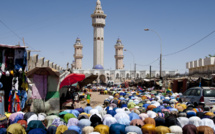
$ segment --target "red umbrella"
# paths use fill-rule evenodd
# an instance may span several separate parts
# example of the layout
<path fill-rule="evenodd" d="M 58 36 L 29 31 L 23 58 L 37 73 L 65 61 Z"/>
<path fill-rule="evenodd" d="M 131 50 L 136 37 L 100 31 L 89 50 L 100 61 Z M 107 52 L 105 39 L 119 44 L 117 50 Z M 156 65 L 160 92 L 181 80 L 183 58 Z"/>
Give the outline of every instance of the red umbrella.
<path fill-rule="evenodd" d="M 83 74 L 77 74 L 74 73 L 70 74 L 64 78 L 60 84 L 60 89 L 64 86 L 68 86 L 83 80 L 85 79 L 85 75 Z"/>

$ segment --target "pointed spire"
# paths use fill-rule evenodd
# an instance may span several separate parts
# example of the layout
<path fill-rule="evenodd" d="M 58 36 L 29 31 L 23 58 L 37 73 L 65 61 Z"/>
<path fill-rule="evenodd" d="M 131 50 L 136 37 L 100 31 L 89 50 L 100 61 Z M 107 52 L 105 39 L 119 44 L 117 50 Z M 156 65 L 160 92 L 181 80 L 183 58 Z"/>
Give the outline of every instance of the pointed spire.
<path fill-rule="evenodd" d="M 94 12 L 95 13 L 99 13 L 103 14 L 105 12 L 103 12 L 100 0 L 97 0 L 96 4 L 96 8 Z"/>
<path fill-rule="evenodd" d="M 75 43 L 75 45 L 82 45 L 81 42 L 80 38 L 78 36 Z"/>
<path fill-rule="evenodd" d="M 79 37 L 77 37 L 76 42 L 76 43 L 80 43 L 81 41 Z"/>
<path fill-rule="evenodd" d="M 119 39 L 118 37 L 116 45 L 122 45 L 122 41 L 121 43 L 120 37 Z"/>
<path fill-rule="evenodd" d="M 97 0 L 97 5 L 101 5 L 101 4 L 100 0 Z"/>

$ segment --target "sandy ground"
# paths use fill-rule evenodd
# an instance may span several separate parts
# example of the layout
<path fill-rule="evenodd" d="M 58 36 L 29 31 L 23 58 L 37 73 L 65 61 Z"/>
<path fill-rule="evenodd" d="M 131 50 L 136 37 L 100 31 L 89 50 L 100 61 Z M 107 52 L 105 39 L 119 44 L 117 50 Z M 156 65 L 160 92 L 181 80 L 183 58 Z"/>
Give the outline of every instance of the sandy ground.
<path fill-rule="evenodd" d="M 103 105 L 104 100 L 110 96 L 111 95 L 102 95 L 98 92 L 88 92 L 91 94 L 91 98 L 90 103 L 91 107 L 93 107 L 93 108 L 99 105 Z M 84 101 L 80 101 L 80 105 L 83 107 L 85 107 L 87 103 L 85 99 Z"/>
<path fill-rule="evenodd" d="M 91 94 L 90 103 L 91 107 L 95 108 L 95 107 L 99 105 L 103 106 L 104 100 L 110 96 L 111 95 L 101 95 L 100 92 L 88 92 Z M 78 108 L 82 107 L 82 108 L 86 107 L 87 103 L 86 99 L 85 99 L 81 101 L 78 102 L 80 103 L 75 103 L 75 108 Z M 69 109 L 69 105 L 70 107 L 72 103 L 68 103 L 65 105 L 68 106 Z"/>

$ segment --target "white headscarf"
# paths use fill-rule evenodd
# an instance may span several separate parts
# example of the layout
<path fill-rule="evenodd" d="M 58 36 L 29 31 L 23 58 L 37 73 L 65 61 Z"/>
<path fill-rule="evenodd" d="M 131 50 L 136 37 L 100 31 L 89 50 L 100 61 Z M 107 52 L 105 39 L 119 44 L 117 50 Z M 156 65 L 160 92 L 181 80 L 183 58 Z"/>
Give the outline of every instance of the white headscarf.
<path fill-rule="evenodd" d="M 200 126 L 201 122 L 201 119 L 199 117 L 195 116 L 189 118 L 189 123 L 187 124 L 191 124 L 196 126 L 196 127 Z"/>
<path fill-rule="evenodd" d="M 110 114 L 105 114 L 103 117 L 104 121 L 106 117 L 112 117 L 112 115 Z"/>
<path fill-rule="evenodd" d="M 201 126 L 208 126 L 212 128 L 214 130 L 215 129 L 215 125 L 213 121 L 213 120 L 206 118 L 205 118 L 201 120 L 200 125 Z"/>
<path fill-rule="evenodd" d="M 111 101 L 114 97 L 113 96 L 109 96 L 109 98 Z"/>
<path fill-rule="evenodd" d="M 153 111 L 149 110 L 148 109 L 147 114 L 148 116 L 152 118 L 155 118 L 157 115 L 157 113 Z"/>
<path fill-rule="evenodd" d="M 46 116 L 46 114 L 44 113 L 39 113 L 38 116 L 38 120 L 43 121 L 45 120 Z"/>
<path fill-rule="evenodd" d="M 38 120 L 38 118 L 36 114 L 34 114 L 30 116 L 27 120 L 27 125 L 30 121 L 34 120 Z"/>
<path fill-rule="evenodd" d="M 171 132 L 171 133 L 178 134 L 183 134 L 183 132 L 182 128 L 176 125 L 171 126 L 169 127 Z"/>
<path fill-rule="evenodd" d="M 101 134 L 98 132 L 90 132 L 92 133 L 88 133 L 91 134 Z"/>
<path fill-rule="evenodd" d="M 135 104 L 139 104 L 139 100 L 135 99 L 134 102 Z"/>
<path fill-rule="evenodd" d="M 99 111 L 96 109 L 91 109 L 89 113 L 91 115 L 95 114 L 99 114 Z"/>
<path fill-rule="evenodd" d="M 179 124 L 182 128 L 189 123 L 189 119 L 186 117 L 178 117 L 177 119 L 179 123 Z"/>
<path fill-rule="evenodd" d="M 103 122 L 103 124 L 109 126 L 109 127 L 113 124 L 117 122 L 117 120 L 113 117 L 106 117 Z"/>
<path fill-rule="evenodd" d="M 124 119 L 126 118 L 130 120 L 129 116 L 127 115 L 129 114 L 123 113 L 118 113 L 113 117 L 117 120 L 122 119 Z"/>
<path fill-rule="evenodd" d="M 139 114 L 140 120 L 141 118 L 144 122 L 145 118 L 146 118 L 150 117 L 146 114 L 144 113 L 140 113 L 142 114 Z"/>
<path fill-rule="evenodd" d="M 153 105 L 157 107 L 161 106 L 160 105 L 160 103 L 159 102 L 155 102 L 151 105 Z"/>

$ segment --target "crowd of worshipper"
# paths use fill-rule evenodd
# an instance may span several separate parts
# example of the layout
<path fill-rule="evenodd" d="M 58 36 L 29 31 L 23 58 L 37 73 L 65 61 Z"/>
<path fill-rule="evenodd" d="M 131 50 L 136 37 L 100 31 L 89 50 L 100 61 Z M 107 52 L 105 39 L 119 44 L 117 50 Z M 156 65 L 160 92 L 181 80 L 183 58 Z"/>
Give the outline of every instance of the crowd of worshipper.
<path fill-rule="evenodd" d="M 204 105 L 205 104 L 193 105 L 188 102 L 184 103 L 179 103 L 179 99 L 180 95 L 176 93 L 171 94 L 143 92 L 142 94 L 135 91 L 127 92 L 120 91 L 115 93 L 104 100 L 104 104 L 92 108 L 89 103 L 85 108 L 68 109 L 63 111 L 56 115 L 47 115 L 44 113 L 37 113 L 29 112 L 25 113 L 21 112 L 9 113 L 0 116 L 0 134 L 70 134 L 169 134 L 214 134 L 215 125 L 214 124 L 215 119 L 214 115 L 215 109 Z"/>

